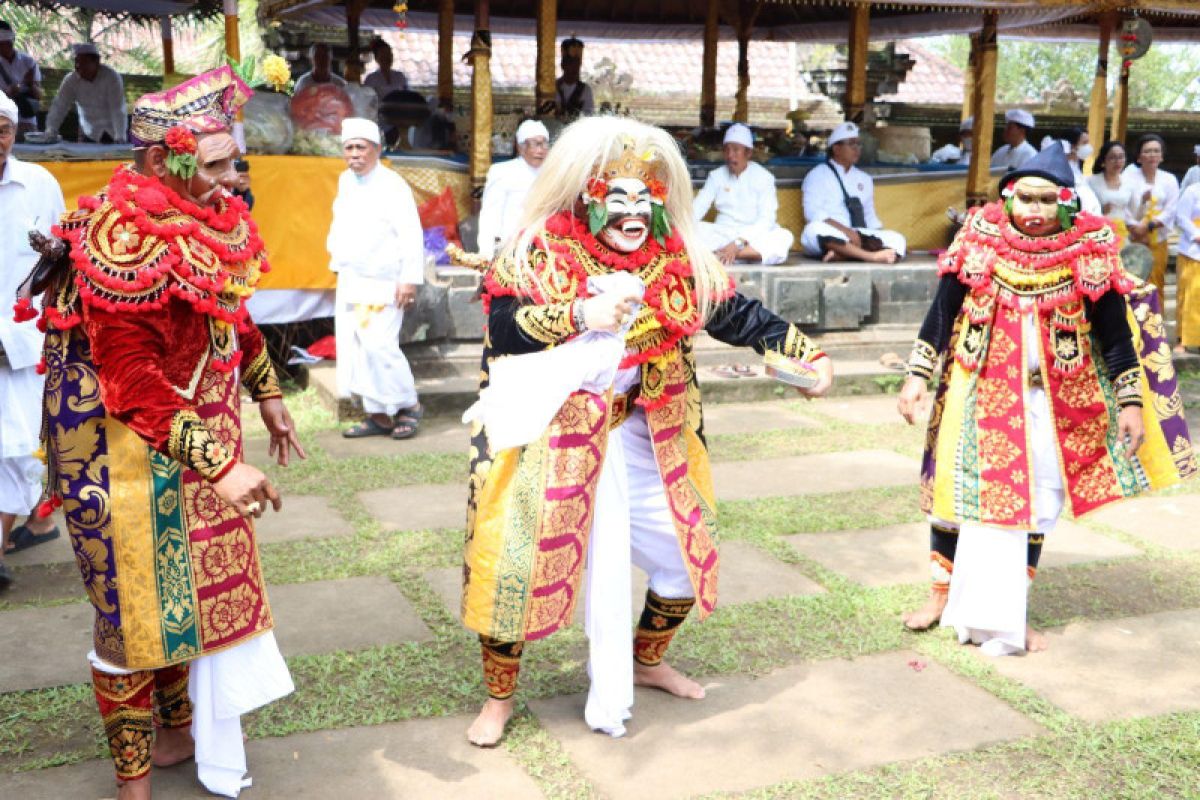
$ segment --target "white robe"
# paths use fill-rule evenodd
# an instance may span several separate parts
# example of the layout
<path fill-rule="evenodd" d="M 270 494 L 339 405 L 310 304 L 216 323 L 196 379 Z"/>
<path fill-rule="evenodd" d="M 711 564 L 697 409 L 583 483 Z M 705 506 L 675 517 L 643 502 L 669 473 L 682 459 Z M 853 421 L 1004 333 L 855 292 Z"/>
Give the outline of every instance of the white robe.
<path fill-rule="evenodd" d="M 72 107 L 77 109 L 81 132 L 89 139 L 97 143 L 107 133 L 114 142 L 124 142 L 127 137 L 127 117 L 124 87 L 121 75 L 107 65 L 101 64 L 94 80 L 90 81 L 84 80 L 78 72 L 72 71 L 65 76 L 53 100 L 47 115 L 46 132 L 57 133 Z"/>
<path fill-rule="evenodd" d="M 710 172 L 694 203 L 694 216 L 705 247 L 714 251 L 723 247 L 740 237 L 761 255 L 763 264 L 777 264 L 785 261 L 794 239 L 793 232 L 777 224 L 778 202 L 774 176 L 759 164 L 751 161 L 740 175 L 734 176 L 725 165 Z M 715 206 L 717 213 L 714 223 L 701 222 L 711 206 Z"/>
<path fill-rule="evenodd" d="M 391 415 L 417 404 L 417 394 L 412 372 L 398 342 L 404 313 L 395 300 L 398 284 L 421 284 L 424 280 L 424 257 L 423 234 L 413 194 L 404 179 L 388 167 L 380 165 L 360 180 L 348 169 L 339 178 L 333 221 L 327 240 L 331 269 L 338 274 L 335 308 L 338 396 L 360 398 L 365 412 Z"/>
<path fill-rule="evenodd" d="M 1007 172 L 1018 169 L 1037 154 L 1037 150 L 1030 142 L 1026 141 L 1015 148 L 1006 144 L 997 149 L 991 158 L 990 165 L 991 169 L 1004 168 Z"/>
<path fill-rule="evenodd" d="M 488 171 L 479 213 L 478 252 L 490 258 L 500 246 L 516 233 L 526 199 L 538 173 L 523 157 L 519 156 L 512 159 L 492 165 Z"/>
<path fill-rule="evenodd" d="M 1155 218 L 1167 230 L 1174 224 L 1175 207 L 1180 194 L 1178 179 L 1172 174 L 1160 168 L 1156 171 L 1155 178 L 1152 184 L 1148 182 L 1142 169 L 1137 164 L 1129 164 L 1122 173 L 1122 179 L 1128 182 L 1133 194 L 1134 222 L 1145 222 L 1150 210 L 1150 202 L 1142 200 L 1148 188 L 1155 202 Z"/>
<path fill-rule="evenodd" d="M 884 228 L 875 208 L 873 180 L 869 174 L 853 165 L 848 171 L 831 162 L 810 169 L 803 182 L 802 189 L 806 225 L 801 236 L 801 244 L 805 254 L 811 257 L 821 257 L 825 251 L 821 241 L 830 239 L 845 243 L 849 241 L 846 234 L 825 220 L 832 219 L 847 227 L 851 227 L 851 218 L 842 190 L 843 185 L 847 194 L 861 200 L 866 226 L 856 229 L 859 234 L 879 238 L 885 248 L 893 249 L 900 258 L 906 254 L 907 242 L 902 234 Z M 836 176 L 831 166 L 840 171 Z M 840 174 L 841 185 L 837 182 Z"/>

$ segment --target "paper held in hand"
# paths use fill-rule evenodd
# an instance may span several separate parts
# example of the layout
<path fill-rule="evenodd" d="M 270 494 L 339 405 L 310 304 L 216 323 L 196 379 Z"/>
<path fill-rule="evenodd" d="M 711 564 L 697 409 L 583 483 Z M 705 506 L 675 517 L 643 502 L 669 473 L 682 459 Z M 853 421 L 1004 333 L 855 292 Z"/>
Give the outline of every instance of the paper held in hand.
<path fill-rule="evenodd" d="M 787 356 L 775 351 L 767 351 L 764 356 L 764 367 L 767 375 L 783 383 L 799 388 L 811 388 L 817 385 L 820 379 L 818 372 L 811 363 Z"/>

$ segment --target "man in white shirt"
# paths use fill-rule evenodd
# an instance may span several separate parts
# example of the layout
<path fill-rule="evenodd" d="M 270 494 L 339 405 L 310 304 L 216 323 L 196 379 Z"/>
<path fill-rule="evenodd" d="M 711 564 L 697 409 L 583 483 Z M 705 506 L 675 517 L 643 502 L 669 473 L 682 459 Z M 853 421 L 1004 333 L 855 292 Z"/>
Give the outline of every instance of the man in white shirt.
<path fill-rule="evenodd" d="M 933 152 L 930 157 L 930 162 L 952 164 L 966 164 L 970 162 L 973 140 L 973 117 L 968 117 L 960 123 L 958 144 L 947 144 Z"/>
<path fill-rule="evenodd" d="M 123 81 L 119 73 L 102 63 L 96 46 L 91 43 L 73 44 L 75 70 L 64 77 L 47 115 L 46 131 L 57 134 L 71 107 L 77 108 L 81 138 L 86 141 L 106 144 L 126 141 L 127 125 L 126 101 Z"/>
<path fill-rule="evenodd" d="M 0 19 L 0 90 L 17 104 L 19 117 L 18 133 L 37 130 L 36 112 L 43 97 L 40 68 L 34 59 L 28 54 L 15 50 L 15 34 L 10 24 Z"/>
<path fill-rule="evenodd" d="M 482 197 L 479 217 L 478 250 L 484 256 L 491 258 L 500 245 L 516 233 L 526 198 L 549 150 L 549 132 L 543 123 L 537 120 L 525 120 L 517 127 L 516 136 L 518 156 L 507 161 L 497 163 L 489 168 Z"/>
<path fill-rule="evenodd" d="M 906 240 L 900 233 L 885 229 L 875 209 L 872 177 L 856 166 L 862 153 L 858 127 L 852 122 L 843 122 L 833 131 L 828 140 L 830 157 L 825 163 L 810 170 L 801 186 L 806 224 L 801 237 L 802 247 L 806 255 L 827 261 L 861 261 L 877 263 L 894 263 L 906 253 Z"/>
<path fill-rule="evenodd" d="M 333 73 L 331 69 L 332 61 L 332 53 L 329 45 L 325 43 L 314 43 L 309 50 L 309 59 L 313 68 L 308 72 L 302 74 L 295 82 L 293 96 L 298 95 L 305 89 L 314 84 L 332 83 L 340 87 L 345 87 L 347 82 L 341 77 Z"/>
<path fill-rule="evenodd" d="M 391 69 L 394 62 L 393 52 L 389 44 L 381 38 L 376 37 L 371 43 L 370 48 L 378 69 L 363 78 L 363 85 L 374 90 L 380 100 L 393 92 L 408 90 L 408 82 L 404 73 L 398 70 Z"/>
<path fill-rule="evenodd" d="M 991 159 L 990 168 L 1003 168 L 1009 171 L 1019 169 L 1030 159 L 1036 155 L 1038 151 L 1027 139 L 1036 125 L 1033 115 L 1022 109 L 1009 109 L 1005 115 L 1006 124 L 1003 135 L 1005 144 L 996 150 Z"/>
<path fill-rule="evenodd" d="M 1195 164 L 1190 167 L 1180 185 L 1180 194 L 1184 192 L 1192 185 L 1200 182 L 1200 145 L 1194 145 L 1193 149 L 1195 160 Z"/>
<path fill-rule="evenodd" d="M 584 45 L 581 40 L 572 37 L 562 41 L 560 49 L 562 76 L 556 80 L 556 97 L 558 116 L 567 119 L 573 119 L 582 115 L 590 115 L 594 113 L 594 99 L 592 88 L 580 79 Z"/>
<path fill-rule="evenodd" d="M 415 303 L 417 291 L 424 278 L 423 232 L 411 189 L 398 173 L 380 164 L 381 136 L 376 122 L 360 118 L 346 118 L 342 124 L 341 140 L 348 169 L 340 175 L 327 246 L 331 256 L 330 269 L 338 274 L 335 304 L 338 395 L 359 398 L 368 419 L 342 433 L 348 438 L 387 434 L 396 439 L 406 439 L 416 435 L 422 412 L 411 370 L 398 342 L 405 311 Z"/>
<path fill-rule="evenodd" d="M 43 336 L 33 321 L 16 322 L 11 306 L 18 289 L 39 258 L 30 245 L 27 236 L 32 229 L 47 235 L 65 209 L 62 192 L 54 178 L 42 167 L 21 162 L 10 154 L 15 140 L 19 116 L 16 104 L 5 95 L 0 95 L 0 297 L 5 298 L 4 313 L 0 313 L 0 591 L 10 585 L 12 577 L 4 563 L 4 554 L 58 537 L 58 532 L 50 519 L 36 519 L 32 514 L 41 493 L 42 464 L 33 454 L 40 448 L 43 378 L 37 374 L 36 364 L 41 360 Z M 13 527 L 20 516 L 30 516 L 24 525 Z"/>
<path fill-rule="evenodd" d="M 795 238 L 791 231 L 777 224 L 778 202 L 774 176 L 763 167 L 751 160 L 754 142 L 751 128 L 736 122 L 726 131 L 723 142 L 723 152 L 726 164 L 710 172 L 694 201 L 693 210 L 702 240 L 726 266 L 736 260 L 759 261 L 767 265 L 783 263 Z M 713 223 L 701 222 L 714 204 L 718 215 Z"/>

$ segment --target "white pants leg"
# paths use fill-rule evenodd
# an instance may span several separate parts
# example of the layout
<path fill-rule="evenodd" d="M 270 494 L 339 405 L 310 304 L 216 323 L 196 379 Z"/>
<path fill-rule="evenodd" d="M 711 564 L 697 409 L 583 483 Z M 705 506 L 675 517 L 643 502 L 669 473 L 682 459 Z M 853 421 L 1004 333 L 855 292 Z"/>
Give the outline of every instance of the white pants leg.
<path fill-rule="evenodd" d="M 787 259 L 790 250 L 794 241 L 794 236 L 790 230 L 784 227 L 776 225 L 775 227 L 765 231 L 750 233 L 746 238 L 748 245 L 760 254 L 764 265 L 774 265 L 782 263 Z"/>
<path fill-rule="evenodd" d="M 19 456 L 10 458 L 0 458 L 0 513 L 24 516 L 33 512 L 41 493 L 44 468 L 39 460 L 31 456 Z"/>
<path fill-rule="evenodd" d="M 393 415 L 402 409 L 413 407 L 418 401 L 414 377 L 399 344 L 404 312 L 393 303 L 374 310 L 361 305 L 344 302 L 339 296 L 335 314 L 338 394 L 342 397 L 360 397 L 365 412 Z"/>
<path fill-rule="evenodd" d="M 671 600 L 694 597 L 694 590 L 680 551 L 678 537 L 652 447 L 644 413 L 639 410 L 633 414 L 619 430 L 624 448 L 628 476 L 632 561 L 648 575 L 650 589 L 660 596 Z"/>

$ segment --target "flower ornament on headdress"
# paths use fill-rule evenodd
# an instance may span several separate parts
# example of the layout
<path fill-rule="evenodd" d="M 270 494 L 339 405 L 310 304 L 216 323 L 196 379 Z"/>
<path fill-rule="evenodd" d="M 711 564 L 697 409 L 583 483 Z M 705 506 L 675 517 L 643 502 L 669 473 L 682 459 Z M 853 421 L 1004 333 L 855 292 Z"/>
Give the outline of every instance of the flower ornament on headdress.
<path fill-rule="evenodd" d="M 582 197 L 586 206 L 589 230 L 595 236 L 607 223 L 608 215 L 606 203 L 606 199 L 608 192 L 608 183 L 601 178 L 595 177 L 588 180 L 587 185 Z"/>
<path fill-rule="evenodd" d="M 277 92 L 291 94 L 294 86 L 289 65 L 285 59 L 275 54 L 268 54 L 259 61 L 253 54 L 239 62 L 227 57 L 228 64 L 242 81 L 252 89 L 267 85 Z"/>
<path fill-rule="evenodd" d="M 198 164 L 196 155 L 197 149 L 197 142 L 194 132 L 184 125 L 176 125 L 167 131 L 164 142 L 167 149 L 166 166 L 171 173 L 187 181 L 196 174 Z"/>

